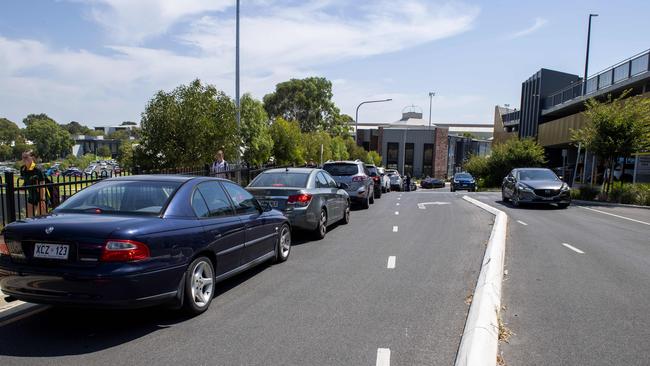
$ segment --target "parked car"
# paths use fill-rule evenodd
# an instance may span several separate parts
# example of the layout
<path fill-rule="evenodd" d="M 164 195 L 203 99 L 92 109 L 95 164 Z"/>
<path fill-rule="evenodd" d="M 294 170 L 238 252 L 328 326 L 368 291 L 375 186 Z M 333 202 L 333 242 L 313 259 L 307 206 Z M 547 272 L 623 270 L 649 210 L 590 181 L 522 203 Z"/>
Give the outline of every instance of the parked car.
<path fill-rule="evenodd" d="M 50 167 L 45 171 L 45 175 L 48 176 L 58 176 L 61 174 L 60 165 L 58 162 Z"/>
<path fill-rule="evenodd" d="M 554 172 L 549 169 L 541 168 L 518 168 L 511 171 L 504 179 L 502 185 L 502 200 L 505 202 L 512 201 L 513 206 L 517 207 L 525 203 L 546 204 L 555 203 L 561 208 L 565 208 L 569 206 L 571 201 L 570 187 L 560 179 Z"/>
<path fill-rule="evenodd" d="M 325 171 L 321 169 L 303 168 L 286 168 L 282 169 L 270 169 L 260 174 L 245 188 L 256 197 L 262 205 L 267 205 L 284 213 L 288 218 L 293 228 L 313 231 L 316 237 L 320 239 L 325 237 L 329 225 L 339 222 L 346 224 L 350 221 L 350 198 L 345 189 L 350 187 L 344 183 L 338 183 Z"/>
<path fill-rule="evenodd" d="M 373 189 L 374 193 L 374 198 L 381 198 L 382 193 L 382 189 L 381 176 L 376 166 L 372 164 L 366 164 L 366 167 L 369 173 L 369 174 L 373 181 L 374 185 Z"/>
<path fill-rule="evenodd" d="M 476 182 L 472 175 L 465 172 L 455 173 L 450 186 L 451 193 L 457 190 L 467 190 L 471 192 L 476 191 Z"/>
<path fill-rule="evenodd" d="M 131 308 L 167 303 L 195 314 L 205 311 L 211 303 L 216 283 L 270 259 L 278 263 L 287 260 L 291 247 L 290 221 L 278 211 L 264 208 L 249 192 L 231 181 L 205 177 L 141 175 L 108 179 L 92 185 L 67 199 L 48 216 L 20 220 L 7 225 L 1 233 L 5 237 L 0 243 L 0 271 L 11 273 L 0 280 L 0 285 L 4 293 L 20 300 L 37 303 L 105 308 Z"/>
<path fill-rule="evenodd" d="M 390 192 L 390 179 L 386 173 L 386 169 L 383 167 L 377 167 L 377 169 L 380 175 L 381 179 L 381 191 L 385 193 Z"/>
<path fill-rule="evenodd" d="M 388 175 L 390 182 L 390 190 L 394 190 L 401 191 L 402 189 L 403 184 L 403 180 L 401 176 L 397 170 L 391 169 L 386 169 L 386 174 Z"/>
<path fill-rule="evenodd" d="M 0 166 L 0 174 L 9 173 L 13 173 L 14 175 L 19 174 L 19 172 L 18 170 L 11 167 L 5 166 Z"/>
<path fill-rule="evenodd" d="M 344 183 L 349 186 L 346 190 L 353 202 L 360 203 L 364 209 L 368 209 L 370 205 L 374 203 L 374 182 L 370 175 L 370 173 L 363 162 L 358 161 L 344 161 L 328 162 L 323 165 L 323 169 L 329 173 L 337 183 Z"/>
<path fill-rule="evenodd" d="M 83 176 L 83 172 L 77 168 L 75 167 L 70 167 L 62 172 L 61 175 L 65 177 L 79 177 Z"/>
<path fill-rule="evenodd" d="M 428 177 L 424 179 L 423 179 L 420 184 L 421 188 L 425 189 L 438 188 L 443 188 L 445 187 L 445 183 L 444 181 L 437 178 L 434 178 Z"/>

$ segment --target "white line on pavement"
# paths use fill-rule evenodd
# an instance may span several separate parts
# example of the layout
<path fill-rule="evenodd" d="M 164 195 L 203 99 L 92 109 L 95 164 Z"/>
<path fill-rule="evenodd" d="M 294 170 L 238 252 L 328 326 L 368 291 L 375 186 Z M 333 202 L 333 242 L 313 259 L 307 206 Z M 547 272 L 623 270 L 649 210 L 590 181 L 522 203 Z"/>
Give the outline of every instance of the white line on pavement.
<path fill-rule="evenodd" d="M 518 220 L 516 221 L 522 225 L 527 226 L 528 224 L 522 221 Z"/>
<path fill-rule="evenodd" d="M 635 222 L 643 224 L 648 225 L 650 226 L 650 223 L 622 216 L 614 214 L 599 210 L 581 206 L 577 206 L 584 209 L 600 213 L 612 216 L 619 218 L 624 219 Z"/>
<path fill-rule="evenodd" d="M 395 204 L 398 206 L 401 204 L 399 202 Z"/>
<path fill-rule="evenodd" d="M 394 269 L 395 267 L 396 260 L 396 256 L 390 256 L 388 257 L 387 268 L 390 269 Z"/>
<path fill-rule="evenodd" d="M 389 366 L 390 364 L 390 349 L 386 348 L 378 348 L 377 353 L 376 366 Z"/>
<path fill-rule="evenodd" d="M 399 215 L 399 211 L 395 211 L 395 215 Z"/>
<path fill-rule="evenodd" d="M 580 254 L 584 254 L 584 252 L 577 248 L 571 245 L 566 243 L 562 243 L 562 245 Z"/>
<path fill-rule="evenodd" d="M 393 226 L 393 230 L 391 231 L 395 232 L 398 232 L 398 226 Z"/>
<path fill-rule="evenodd" d="M 401 200 L 401 197 L 396 198 L 399 200 Z"/>

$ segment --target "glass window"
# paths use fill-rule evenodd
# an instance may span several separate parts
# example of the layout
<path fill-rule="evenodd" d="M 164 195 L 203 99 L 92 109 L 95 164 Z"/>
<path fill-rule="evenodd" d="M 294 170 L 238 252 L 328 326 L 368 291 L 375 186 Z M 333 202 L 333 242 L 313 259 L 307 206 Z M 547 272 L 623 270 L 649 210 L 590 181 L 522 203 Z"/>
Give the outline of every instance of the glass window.
<path fill-rule="evenodd" d="M 387 167 L 393 169 L 397 169 L 398 167 L 399 151 L 399 143 L 387 143 Z"/>
<path fill-rule="evenodd" d="M 223 182 L 223 185 L 233 201 L 236 209 L 236 214 L 247 214 L 258 213 L 260 208 L 258 206 L 257 202 L 253 196 L 248 192 L 241 187 L 233 183 Z"/>
<path fill-rule="evenodd" d="M 322 172 L 323 175 L 327 181 L 330 188 L 338 188 L 338 186 L 336 182 L 328 173 L 324 172 Z"/>
<path fill-rule="evenodd" d="M 639 57 L 631 61 L 631 75 L 635 75 L 645 71 L 648 71 L 648 66 L 650 54 L 646 54 L 644 55 Z"/>
<path fill-rule="evenodd" d="M 198 189 L 194 191 L 191 204 L 194 211 L 198 218 L 202 218 L 209 217 L 209 210 L 205 201 Z"/>
<path fill-rule="evenodd" d="M 329 188 L 329 185 L 326 179 L 323 174 L 324 173 L 319 172 L 316 177 L 316 188 Z"/>
<path fill-rule="evenodd" d="M 264 172 L 256 177 L 250 184 L 251 187 L 306 187 L 309 176 L 309 173 L 281 172 Z"/>
<path fill-rule="evenodd" d="M 625 63 L 625 64 L 619 66 L 614 69 L 614 81 L 615 83 L 623 80 L 627 78 L 630 64 L 629 63 Z"/>
<path fill-rule="evenodd" d="M 424 144 L 423 147 L 423 162 L 422 171 L 423 175 L 428 175 L 433 174 L 433 153 L 434 145 L 432 144 Z"/>
<path fill-rule="evenodd" d="M 606 87 L 612 84 L 612 72 L 611 70 L 606 72 L 599 75 L 598 80 L 598 88 L 601 89 Z"/>
<path fill-rule="evenodd" d="M 404 173 L 413 176 L 413 172 L 414 150 L 414 143 L 406 143 L 405 148 L 405 158 Z"/>
<path fill-rule="evenodd" d="M 597 77 L 593 77 L 593 78 L 587 80 L 587 84 L 586 89 L 587 94 L 594 92 L 597 90 Z"/>
<path fill-rule="evenodd" d="M 227 216 L 232 214 L 232 207 L 227 196 L 221 187 L 218 182 L 205 182 L 198 185 L 198 189 L 205 200 L 209 210 L 209 216 L 212 217 Z"/>
<path fill-rule="evenodd" d="M 332 163 L 330 164 L 324 164 L 323 170 L 327 171 L 330 175 L 335 176 L 350 176 L 358 174 L 359 170 L 357 164 L 347 163 Z"/>

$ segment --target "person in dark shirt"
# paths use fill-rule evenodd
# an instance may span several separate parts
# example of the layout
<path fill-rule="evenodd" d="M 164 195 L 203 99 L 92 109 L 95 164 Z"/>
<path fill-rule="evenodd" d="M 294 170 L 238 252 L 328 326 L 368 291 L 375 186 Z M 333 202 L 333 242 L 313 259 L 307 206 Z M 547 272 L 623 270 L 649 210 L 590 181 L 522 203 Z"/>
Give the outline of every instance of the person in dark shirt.
<path fill-rule="evenodd" d="M 42 170 L 36 166 L 36 154 L 31 150 L 23 152 L 22 157 L 23 165 L 20 170 L 20 174 L 23 181 L 23 186 L 26 187 L 43 184 L 45 183 L 46 179 L 45 175 Z M 29 188 L 26 190 L 27 196 L 27 217 L 38 216 L 46 213 L 46 188 Z"/>

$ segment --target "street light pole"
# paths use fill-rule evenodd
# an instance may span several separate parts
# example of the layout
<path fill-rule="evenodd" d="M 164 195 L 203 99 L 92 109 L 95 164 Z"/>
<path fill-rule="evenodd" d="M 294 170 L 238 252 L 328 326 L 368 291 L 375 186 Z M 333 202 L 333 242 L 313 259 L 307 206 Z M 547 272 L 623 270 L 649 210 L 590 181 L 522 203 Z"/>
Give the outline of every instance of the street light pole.
<path fill-rule="evenodd" d="M 238 0 L 236 2 L 236 71 L 236 86 L 235 84 L 236 92 L 235 100 L 236 106 L 236 118 L 238 134 L 239 134 L 241 127 L 241 119 L 240 96 L 240 1 Z M 241 147 L 238 143 L 237 150 L 237 162 L 240 163 L 241 153 Z"/>
<path fill-rule="evenodd" d="M 429 120 L 429 124 L 428 128 L 430 131 L 431 127 L 432 109 L 432 99 L 434 95 L 435 97 L 435 92 L 429 92 L 430 102 L 430 107 Z"/>
<path fill-rule="evenodd" d="M 385 102 L 392 101 L 392 97 L 387 99 L 379 100 L 374 100 L 364 101 L 359 104 L 356 109 L 355 122 L 355 141 L 358 145 L 358 119 L 359 109 L 363 104 L 374 103 Z"/>
<path fill-rule="evenodd" d="M 588 66 L 589 59 L 590 41 L 590 36 L 592 17 L 595 17 L 599 15 L 597 14 L 589 14 L 588 29 L 587 42 L 586 53 L 585 68 L 583 81 L 582 96 L 586 95 L 587 88 Z"/>

